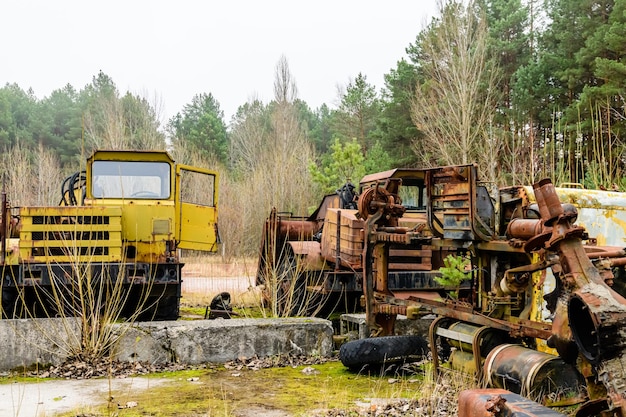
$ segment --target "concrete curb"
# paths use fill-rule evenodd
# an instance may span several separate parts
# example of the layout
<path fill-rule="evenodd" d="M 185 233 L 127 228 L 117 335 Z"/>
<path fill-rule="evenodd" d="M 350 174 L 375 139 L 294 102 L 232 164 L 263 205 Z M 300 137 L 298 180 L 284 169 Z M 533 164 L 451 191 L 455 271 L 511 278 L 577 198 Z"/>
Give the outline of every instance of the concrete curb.
<path fill-rule="evenodd" d="M 112 350 L 113 358 L 122 361 L 141 361 L 155 364 L 178 363 L 188 364 L 219 363 L 239 358 L 266 357 L 282 354 L 296 354 L 328 356 L 332 355 L 332 342 L 333 330 L 331 321 L 315 318 L 288 318 L 284 319 L 247 319 L 156 322 L 139 322 L 131 324 L 113 324 L 114 331 L 120 336 Z M 30 319 L 0 320 L 0 372 L 42 364 L 61 364 L 80 346 L 81 336 L 79 320 L 74 318 L 54 318 L 50 319 Z"/>
<path fill-rule="evenodd" d="M 286 319 L 245 319 L 134 323 L 133 325 L 115 325 L 120 337 L 113 354 L 114 358 L 123 361 L 143 361 L 157 364 L 174 363 L 196 364 L 211 362 L 223 362 L 243 357 L 265 357 L 283 354 L 296 354 L 329 356 L 332 352 L 332 341 L 333 329 L 330 321 L 314 318 L 288 318 Z"/>
<path fill-rule="evenodd" d="M 56 318 L 43 318 L 41 319 L 10 319 L 0 320 L 0 345 L 2 349 L 0 356 L 0 370 L 5 371 L 21 368 L 34 366 L 38 364 L 49 364 L 60 365 L 71 353 L 73 348 L 80 346 L 81 335 L 79 319 L 75 318 L 60 319 Z"/>

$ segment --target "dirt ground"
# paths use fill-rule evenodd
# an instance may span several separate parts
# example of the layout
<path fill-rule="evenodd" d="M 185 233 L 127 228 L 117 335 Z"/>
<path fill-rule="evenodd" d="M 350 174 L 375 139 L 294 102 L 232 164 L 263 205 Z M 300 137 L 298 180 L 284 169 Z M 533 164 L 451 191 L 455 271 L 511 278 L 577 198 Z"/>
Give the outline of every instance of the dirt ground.
<path fill-rule="evenodd" d="M 25 383 L 19 382 L 7 384 L 0 384 L 0 416 L 13 417 L 50 417 L 62 412 L 73 410 L 88 409 L 97 404 L 105 404 L 113 393 L 127 393 L 148 389 L 172 381 L 165 379 L 135 377 L 120 379 L 63 380 L 46 381 Z M 117 407 L 114 397 L 111 402 Z M 120 404 L 123 408 L 127 404 Z"/>

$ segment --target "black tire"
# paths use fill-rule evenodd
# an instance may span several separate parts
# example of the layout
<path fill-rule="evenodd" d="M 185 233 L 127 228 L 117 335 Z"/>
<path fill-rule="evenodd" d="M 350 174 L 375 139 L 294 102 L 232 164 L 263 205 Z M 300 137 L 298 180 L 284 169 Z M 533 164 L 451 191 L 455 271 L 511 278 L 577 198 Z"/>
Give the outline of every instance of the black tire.
<path fill-rule="evenodd" d="M 16 289 L 12 288 L 2 288 L 2 304 L 1 319 L 7 319 L 15 318 L 19 317 L 18 302 L 18 293 Z"/>
<path fill-rule="evenodd" d="M 155 314 L 153 320 L 158 321 L 173 321 L 179 319 L 179 297 L 175 296 L 162 296 L 158 301 Z"/>
<path fill-rule="evenodd" d="M 339 354 L 339 358 L 343 365 L 352 370 L 359 370 L 366 366 L 377 366 L 391 363 L 404 362 L 410 359 L 417 360 L 421 359 L 427 356 L 429 351 L 428 343 L 426 339 L 420 336 L 386 336 L 371 338 L 361 339 L 348 342 L 341 346 Z"/>

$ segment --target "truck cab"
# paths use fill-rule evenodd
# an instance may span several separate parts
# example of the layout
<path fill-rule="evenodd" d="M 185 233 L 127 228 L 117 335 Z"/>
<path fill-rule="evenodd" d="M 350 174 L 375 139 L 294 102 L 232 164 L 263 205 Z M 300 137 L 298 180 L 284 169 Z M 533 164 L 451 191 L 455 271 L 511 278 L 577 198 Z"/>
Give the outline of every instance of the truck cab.
<path fill-rule="evenodd" d="M 176 163 L 166 151 L 97 150 L 87 160 L 85 171 L 74 173 L 63 182 L 61 204 L 56 207 L 26 207 L 12 208 L 5 200 L 3 213 L 4 251 L 3 309 L 5 317 L 47 316 L 60 314 L 60 309 L 67 309 L 63 314 L 80 314 L 75 307 L 59 306 L 59 300 L 46 295 L 80 288 L 88 282 L 99 282 L 99 291 L 110 286 L 105 292 L 120 291 L 124 300 L 119 307 L 121 316 L 148 320 L 163 319 L 170 320 L 178 317 L 182 267 L 180 253 L 182 249 L 215 252 L 219 241 L 217 225 L 218 172 Z"/>

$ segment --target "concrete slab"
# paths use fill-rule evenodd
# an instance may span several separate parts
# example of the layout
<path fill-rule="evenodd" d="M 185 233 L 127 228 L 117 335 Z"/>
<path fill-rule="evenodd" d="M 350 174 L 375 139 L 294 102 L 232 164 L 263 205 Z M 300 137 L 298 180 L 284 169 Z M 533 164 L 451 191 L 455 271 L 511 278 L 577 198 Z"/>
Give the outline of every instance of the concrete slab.
<path fill-rule="evenodd" d="M 193 364 L 224 362 L 242 357 L 267 357 L 281 354 L 298 353 L 309 355 L 331 356 L 333 347 L 332 340 L 333 330 L 331 321 L 314 318 L 289 318 L 285 319 L 249 319 L 148 322 L 130 324 L 113 324 L 114 331 L 120 336 L 112 351 L 114 358 L 123 361 L 143 361 L 156 364 L 176 363 Z M 33 367 L 37 364 L 62 364 L 80 345 L 81 339 L 80 322 L 76 319 L 40 319 L 0 320 L 0 371 Z"/>
<path fill-rule="evenodd" d="M 198 364 L 212 362 L 224 362 L 243 357 L 267 357 L 282 354 L 296 354 L 330 356 L 333 348 L 332 341 L 333 330 L 331 321 L 315 318 L 286 318 L 284 319 L 245 319 L 134 323 L 130 325 L 114 325 L 120 337 L 113 353 L 114 358 L 124 361 L 143 361 L 157 364 L 172 363 Z"/>
<path fill-rule="evenodd" d="M 37 364 L 49 364 L 60 365 L 76 349 L 80 346 L 81 340 L 80 324 L 77 318 L 44 318 L 42 319 L 10 319 L 0 320 L 0 345 L 2 349 L 0 355 L 0 370 L 4 371 L 33 366 Z"/>

